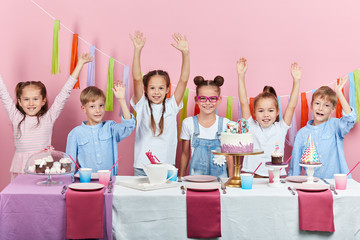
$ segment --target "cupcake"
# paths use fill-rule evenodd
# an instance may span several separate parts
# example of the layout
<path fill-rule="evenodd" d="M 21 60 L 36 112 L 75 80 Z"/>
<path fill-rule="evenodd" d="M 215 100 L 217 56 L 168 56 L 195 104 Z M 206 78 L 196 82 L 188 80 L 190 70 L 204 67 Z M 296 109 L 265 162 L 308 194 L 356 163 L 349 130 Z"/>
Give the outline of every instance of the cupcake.
<path fill-rule="evenodd" d="M 46 156 L 48 157 L 43 158 L 46 162 L 46 166 L 50 168 L 48 169 L 51 169 L 53 165 L 54 161 L 52 157 L 50 156 Z"/>
<path fill-rule="evenodd" d="M 59 162 L 61 163 L 61 167 L 65 169 L 66 172 L 70 172 L 71 170 L 71 162 L 69 158 L 61 158 Z"/>
<path fill-rule="evenodd" d="M 272 160 L 272 164 L 277 165 L 278 165 L 282 164 L 283 154 L 279 151 L 279 147 L 278 143 L 276 143 L 274 152 L 271 155 Z"/>
<path fill-rule="evenodd" d="M 46 161 L 42 159 L 38 159 L 34 161 L 35 165 L 35 172 L 38 173 L 45 173 L 46 167 Z"/>

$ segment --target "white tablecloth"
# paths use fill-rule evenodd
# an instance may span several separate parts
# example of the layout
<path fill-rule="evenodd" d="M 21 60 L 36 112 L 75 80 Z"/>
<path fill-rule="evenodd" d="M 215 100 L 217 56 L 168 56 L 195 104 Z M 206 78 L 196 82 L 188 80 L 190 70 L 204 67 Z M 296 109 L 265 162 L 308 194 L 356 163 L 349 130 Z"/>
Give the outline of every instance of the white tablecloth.
<path fill-rule="evenodd" d="M 360 239 L 360 184 L 353 180 L 349 180 L 347 190 L 338 190 L 339 195 L 333 195 L 334 205 L 335 233 L 299 231 L 298 196 L 291 195 L 287 188 L 291 183 L 282 184 L 281 188 L 272 188 L 267 185 L 268 179 L 254 179 L 253 190 L 244 190 L 236 188 L 227 188 L 227 194 L 221 194 L 221 219 L 222 239 L 326 239 L 346 240 L 351 239 Z M 173 188 L 149 191 L 140 191 L 115 184 L 113 198 L 113 235 L 115 239 L 187 239 L 186 226 L 186 196 L 182 195 L 179 187 Z M 117 182 L 121 179 L 126 179 L 132 177 L 117 177 Z"/>

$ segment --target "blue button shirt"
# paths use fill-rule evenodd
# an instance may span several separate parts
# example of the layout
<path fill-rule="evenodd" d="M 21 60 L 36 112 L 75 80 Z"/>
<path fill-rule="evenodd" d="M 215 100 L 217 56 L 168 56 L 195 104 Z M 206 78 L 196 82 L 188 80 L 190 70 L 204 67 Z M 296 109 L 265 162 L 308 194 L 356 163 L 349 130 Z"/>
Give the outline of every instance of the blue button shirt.
<path fill-rule="evenodd" d="M 117 123 L 114 121 L 105 121 L 94 126 L 86 125 L 87 121 L 83 122 L 80 126 L 74 128 L 69 134 L 67 140 L 66 153 L 70 155 L 74 160 L 77 158 L 81 167 L 92 168 L 93 173 L 99 170 L 109 170 L 118 159 L 118 143 L 131 134 L 135 127 L 135 120 L 133 114 L 130 120 L 122 118 L 122 123 Z M 112 175 L 117 175 L 118 171 L 118 163 L 112 170 Z"/>
<path fill-rule="evenodd" d="M 325 122 L 317 126 L 313 126 L 313 120 L 308 121 L 307 125 L 299 130 L 296 136 L 292 153 L 292 157 L 289 170 L 289 176 L 296 175 L 300 175 L 302 167 L 299 164 L 303 152 L 305 148 L 306 142 L 310 133 L 319 157 L 319 159 L 322 164 L 320 168 L 315 168 L 314 176 L 322 178 L 334 178 L 334 174 L 339 173 L 348 173 L 349 171 L 345 158 L 343 143 L 344 136 L 348 133 L 355 123 L 357 116 L 353 108 L 351 113 L 347 115 L 343 112 L 343 117 L 339 119 L 335 118 L 331 118 Z"/>

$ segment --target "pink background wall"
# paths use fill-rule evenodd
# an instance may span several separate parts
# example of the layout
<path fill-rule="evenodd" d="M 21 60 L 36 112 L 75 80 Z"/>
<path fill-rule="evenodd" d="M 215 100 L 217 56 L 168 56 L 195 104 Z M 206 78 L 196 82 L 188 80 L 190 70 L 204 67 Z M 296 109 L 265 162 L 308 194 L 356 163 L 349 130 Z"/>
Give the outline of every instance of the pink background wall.
<path fill-rule="evenodd" d="M 360 5 L 357 1 L 312 0 L 296 1 L 281 0 L 261 1 L 230 0 L 225 2 L 202 0 L 185 0 L 178 2 L 165 0 L 147 1 L 122 1 L 68 0 L 56 1 L 36 0 L 35 2 L 67 27 L 108 55 L 125 64 L 131 66 L 133 46 L 127 35 L 138 29 L 143 31 L 148 40 L 142 54 L 142 66 L 144 74 L 153 69 L 165 69 L 171 74 L 173 84 L 177 84 L 181 61 L 180 54 L 171 45 L 171 33 L 178 32 L 186 34 L 190 43 L 191 53 L 191 79 L 188 85 L 190 89 L 194 89 L 193 76 L 202 75 L 206 78 L 212 78 L 219 74 L 225 77 L 225 83 L 222 89 L 224 100 L 219 111 L 220 116 L 225 114 L 226 96 L 234 96 L 237 102 L 237 86 L 235 62 L 242 55 L 248 59 L 247 83 L 249 96 L 255 96 L 266 84 L 275 86 L 279 96 L 290 94 L 291 86 L 290 63 L 297 60 L 303 69 L 303 78 L 301 84 L 301 91 L 307 91 L 335 81 L 337 77 L 359 68 L 359 44 L 360 32 L 353 26 L 359 26 L 358 10 Z M 52 44 L 53 20 L 30 0 L 0 1 L 0 72 L 12 96 L 14 96 L 14 88 L 18 81 L 41 80 L 47 87 L 51 104 L 69 75 L 72 34 L 62 26 L 60 32 L 60 53 L 61 75 L 50 75 Z M 80 124 L 86 117 L 80 112 L 79 90 L 74 90 L 66 106 L 55 125 L 52 144 L 59 150 L 65 150 L 67 133 L 74 127 Z M 0 173 L 0 190 L 8 184 L 10 178 L 9 169 L 14 150 L 12 126 L 2 106 L 0 109 L 0 115 L 2 122 L 0 130 L 1 140 L 0 150 L 2 154 Z M 132 175 L 134 133 L 119 144 L 119 152 L 123 157 L 120 168 L 120 175 Z M 345 139 L 345 151 L 349 169 L 359 160 L 356 148 L 360 139 L 360 129 L 357 124 Z M 108 57 L 96 51 L 96 85 L 105 90 L 107 77 Z M 121 64 L 115 62 L 115 79 L 121 78 L 123 69 Z M 81 75 L 81 90 L 86 86 L 87 66 Z M 88 51 L 89 47 L 85 42 L 79 40 L 79 52 Z M 107 113 L 106 119 L 120 120 L 116 109 L 113 113 Z M 360 167 L 353 174 L 355 179 L 360 180 Z M 292 148 L 287 146 L 285 157 L 289 156 Z M 192 113 L 193 101 L 189 101 L 189 114 Z M 300 104 L 297 109 L 298 124 L 300 115 Z M 284 108 L 287 102 L 286 96 L 282 99 Z M 237 117 L 237 104 L 232 111 Z M 195 95 L 191 92 L 190 99 Z M 114 109 L 119 107 L 116 102 Z"/>

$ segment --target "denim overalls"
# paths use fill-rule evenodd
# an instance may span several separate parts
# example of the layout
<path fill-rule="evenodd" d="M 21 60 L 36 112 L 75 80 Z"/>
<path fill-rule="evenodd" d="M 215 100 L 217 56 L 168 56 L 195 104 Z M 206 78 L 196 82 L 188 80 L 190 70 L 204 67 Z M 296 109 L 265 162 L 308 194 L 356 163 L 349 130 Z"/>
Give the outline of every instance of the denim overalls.
<path fill-rule="evenodd" d="M 191 159 L 190 168 L 190 175 L 211 175 L 219 177 L 227 177 L 227 171 L 226 162 L 223 166 L 219 166 L 213 163 L 213 154 L 210 152 L 213 150 L 220 150 L 220 142 L 219 137 L 222 131 L 223 119 L 222 117 L 219 117 L 218 122 L 218 129 L 214 139 L 205 139 L 197 137 L 200 135 L 199 128 L 198 117 L 194 115 L 193 119 L 194 123 L 194 132 L 193 136 L 192 145 L 191 145 L 194 149 Z"/>

